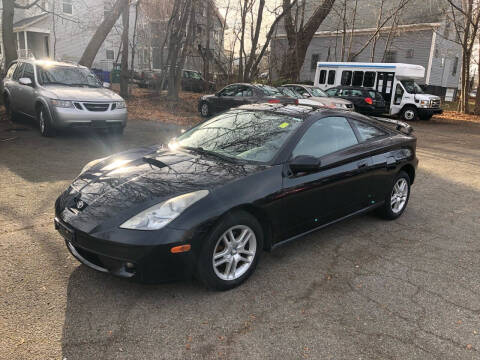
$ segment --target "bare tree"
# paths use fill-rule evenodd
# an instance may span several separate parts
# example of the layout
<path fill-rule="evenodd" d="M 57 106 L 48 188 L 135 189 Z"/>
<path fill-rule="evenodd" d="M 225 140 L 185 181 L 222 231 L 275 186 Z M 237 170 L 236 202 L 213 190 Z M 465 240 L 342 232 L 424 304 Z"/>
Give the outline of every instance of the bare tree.
<path fill-rule="evenodd" d="M 90 40 L 82 55 L 80 59 L 79 64 L 89 67 L 91 67 L 96 56 L 101 46 L 110 32 L 112 28 L 120 16 L 129 5 L 129 0 L 117 0 L 111 12 L 106 16 L 102 22 L 98 27 L 96 31 Z"/>
<path fill-rule="evenodd" d="M 295 80 L 298 79 L 299 73 L 305 59 L 307 49 L 315 33 L 331 10 L 335 0 L 323 0 L 314 10 L 309 19 L 305 19 L 305 1 L 296 6 L 295 16 L 292 15 L 292 0 L 283 0 L 283 7 L 285 14 L 284 19 L 288 45 L 286 54 L 283 60 L 280 73 L 283 78 Z"/>
<path fill-rule="evenodd" d="M 457 0 L 448 0 L 449 8 L 446 12 L 447 18 L 453 23 L 456 34 L 455 41 L 462 46 L 462 65 L 460 102 L 459 100 L 458 110 L 463 113 L 469 113 L 470 72 L 470 63 L 472 57 L 473 47 L 478 35 L 478 30 L 480 22 L 480 6 L 477 0 L 461 0 L 461 3 Z M 480 100 L 477 96 L 476 109 L 480 111 Z"/>
<path fill-rule="evenodd" d="M 121 63 L 120 86 L 120 95 L 124 98 L 128 98 L 128 85 L 129 79 L 128 62 L 129 40 L 129 16 L 130 10 L 128 5 L 123 11 L 122 18 L 123 31 L 122 32 L 122 50 Z"/>

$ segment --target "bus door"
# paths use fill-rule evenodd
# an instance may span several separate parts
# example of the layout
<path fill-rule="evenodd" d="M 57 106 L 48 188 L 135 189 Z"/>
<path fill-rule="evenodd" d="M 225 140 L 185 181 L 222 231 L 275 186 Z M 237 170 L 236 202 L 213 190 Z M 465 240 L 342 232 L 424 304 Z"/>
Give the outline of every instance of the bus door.
<path fill-rule="evenodd" d="M 378 72 L 377 79 L 376 90 L 381 93 L 386 103 L 390 108 L 392 93 L 394 91 L 393 87 L 394 83 L 394 79 L 395 73 L 393 72 Z"/>

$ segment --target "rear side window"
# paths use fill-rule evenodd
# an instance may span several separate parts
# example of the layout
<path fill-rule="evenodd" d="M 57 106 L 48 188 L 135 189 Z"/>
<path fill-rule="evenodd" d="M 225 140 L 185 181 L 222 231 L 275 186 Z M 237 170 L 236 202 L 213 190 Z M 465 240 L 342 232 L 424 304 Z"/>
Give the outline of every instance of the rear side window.
<path fill-rule="evenodd" d="M 360 137 L 360 141 L 362 142 L 366 141 L 386 135 L 386 132 L 383 131 L 373 126 L 360 121 L 355 120 L 351 120 L 354 125 L 356 128 Z"/>
<path fill-rule="evenodd" d="M 364 72 L 362 71 L 356 71 L 353 73 L 353 77 L 352 84 L 354 86 L 362 86 L 363 84 Z"/>
<path fill-rule="evenodd" d="M 366 87 L 372 87 L 374 86 L 376 73 L 374 72 L 365 72 L 364 78 L 363 81 L 363 86 Z"/>
<path fill-rule="evenodd" d="M 321 70 L 320 73 L 319 80 L 319 84 L 325 84 L 326 80 L 326 72 L 328 71 L 324 70 Z"/>
<path fill-rule="evenodd" d="M 373 99 L 376 99 L 377 95 L 378 94 L 374 91 L 368 91 L 368 95 Z"/>
<path fill-rule="evenodd" d="M 344 71 L 342 72 L 341 81 L 341 85 L 348 86 L 350 86 L 352 81 L 352 71 Z"/>
<path fill-rule="evenodd" d="M 354 145 L 358 144 L 358 141 L 352 128 L 346 118 L 342 117 L 326 117 L 315 122 L 305 133 L 296 146 L 292 153 L 292 158 L 301 155 L 310 155 L 318 158 Z"/>
<path fill-rule="evenodd" d="M 27 78 L 29 78 L 33 83 L 34 81 L 34 69 L 32 64 L 26 63 L 24 69 L 24 71 L 22 77 Z"/>
<path fill-rule="evenodd" d="M 336 73 L 335 70 L 330 70 L 328 74 L 328 84 L 330 85 L 334 85 L 335 81 L 335 77 Z"/>
<path fill-rule="evenodd" d="M 231 85 L 233 86 L 228 86 L 221 91 L 219 95 L 222 96 L 233 96 L 237 93 L 238 89 L 238 86 L 236 85 Z"/>
<path fill-rule="evenodd" d="M 17 66 L 17 63 L 15 63 L 11 65 L 7 72 L 6 77 L 6 78 L 11 79 L 14 73 Z"/>
<path fill-rule="evenodd" d="M 326 93 L 330 96 L 334 96 L 336 95 L 338 90 L 336 89 L 328 89 L 330 90 L 326 90 Z"/>

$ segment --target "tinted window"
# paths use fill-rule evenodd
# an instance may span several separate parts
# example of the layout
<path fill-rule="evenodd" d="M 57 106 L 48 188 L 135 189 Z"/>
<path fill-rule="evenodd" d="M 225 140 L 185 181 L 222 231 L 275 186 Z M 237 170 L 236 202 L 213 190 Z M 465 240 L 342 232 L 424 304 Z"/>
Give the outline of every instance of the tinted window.
<path fill-rule="evenodd" d="M 22 75 L 24 67 L 24 63 L 19 63 L 14 73 L 13 78 L 14 80 L 18 80 Z"/>
<path fill-rule="evenodd" d="M 319 120 L 312 125 L 306 132 L 300 140 L 292 153 L 292 158 L 301 155 L 309 155 L 317 157 L 320 157 L 357 144 L 358 142 L 354 132 L 346 118 L 342 117 L 328 117 Z"/>
<path fill-rule="evenodd" d="M 238 96 L 245 97 L 253 96 L 253 92 L 252 89 L 246 86 L 242 86 L 244 87 L 239 87 L 238 86 L 237 91 L 234 96 Z"/>
<path fill-rule="evenodd" d="M 386 133 L 383 131 L 373 126 L 367 124 L 363 122 L 355 120 L 351 120 L 356 128 L 357 128 L 360 138 L 361 142 L 365 141 L 378 137 L 384 136 Z"/>
<path fill-rule="evenodd" d="M 12 79 L 13 73 L 14 73 L 17 66 L 17 63 L 13 63 L 15 64 L 12 64 L 8 70 L 7 75 L 6 73 L 6 77 L 10 79 L 11 77 Z"/>
<path fill-rule="evenodd" d="M 361 97 L 363 96 L 363 94 L 361 90 L 353 89 L 344 89 L 342 93 L 342 96 L 346 96 Z"/>
<path fill-rule="evenodd" d="M 34 69 L 32 64 L 26 63 L 24 69 L 24 71 L 22 77 L 31 79 L 32 82 L 34 82 Z"/>
<path fill-rule="evenodd" d="M 363 81 L 363 86 L 366 87 L 373 87 L 374 85 L 376 72 L 365 72 L 364 78 Z"/>
<path fill-rule="evenodd" d="M 201 147 L 205 150 L 235 158 L 263 162 L 268 162 L 274 157 L 290 135 L 296 131 L 303 123 L 302 119 L 282 114 L 277 114 L 269 112 L 245 110 L 232 110 L 209 120 L 188 131 L 179 137 L 177 141 L 171 144 L 172 147 Z"/>
<path fill-rule="evenodd" d="M 325 84 L 326 80 L 326 70 L 322 70 L 320 71 L 319 80 L 319 84 Z"/>
<path fill-rule="evenodd" d="M 308 91 L 304 88 L 299 86 L 295 86 L 297 87 L 294 87 L 294 91 L 302 95 L 303 96 L 309 97 L 311 96 Z"/>
<path fill-rule="evenodd" d="M 282 93 L 277 89 L 273 87 L 266 85 L 257 85 L 257 86 L 265 95 L 270 96 L 282 96 Z"/>
<path fill-rule="evenodd" d="M 351 85 L 352 77 L 352 71 L 344 71 L 342 72 L 341 81 L 341 85 L 345 85 L 347 86 Z"/>
<path fill-rule="evenodd" d="M 226 87 L 221 91 L 219 95 L 222 96 L 234 96 L 238 90 L 238 86 L 236 85 L 231 85 Z"/>
<path fill-rule="evenodd" d="M 327 95 L 326 93 L 319 88 L 313 87 L 309 87 L 309 89 L 313 96 L 318 97 L 326 97 Z"/>
<path fill-rule="evenodd" d="M 353 73 L 353 77 L 352 84 L 354 86 L 362 86 L 363 82 L 364 72 L 362 71 L 356 71 Z"/>
<path fill-rule="evenodd" d="M 328 74 L 328 83 L 329 85 L 333 85 L 335 82 L 335 74 L 336 74 L 335 70 L 330 70 Z"/>
<path fill-rule="evenodd" d="M 335 96 L 337 93 L 337 89 L 328 89 L 330 90 L 326 90 L 326 93 L 330 96 Z"/>

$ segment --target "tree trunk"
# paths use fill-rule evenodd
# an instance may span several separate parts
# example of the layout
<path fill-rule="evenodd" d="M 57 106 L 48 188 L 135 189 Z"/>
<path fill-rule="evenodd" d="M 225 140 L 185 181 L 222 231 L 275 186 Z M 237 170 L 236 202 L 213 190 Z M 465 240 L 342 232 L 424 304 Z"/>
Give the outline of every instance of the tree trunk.
<path fill-rule="evenodd" d="M 135 13 L 134 26 L 132 38 L 132 46 L 130 67 L 131 69 L 130 80 L 133 84 L 134 73 L 135 67 L 134 63 L 136 50 L 136 37 L 137 33 L 138 15 L 138 9 L 140 2 L 140 0 L 138 0 L 136 4 L 135 5 Z M 131 87 L 129 87 L 129 95 L 131 95 Z"/>
<path fill-rule="evenodd" d="M 15 35 L 13 32 L 13 18 L 14 14 L 15 4 L 14 0 L 3 0 L 2 25 L 2 33 L 5 61 L 5 65 L 8 66 L 10 62 L 14 60 L 18 57 L 16 49 L 15 39 Z"/>
<path fill-rule="evenodd" d="M 476 66 L 478 66 L 477 71 L 477 90 L 475 99 L 475 103 L 474 114 L 476 115 L 480 115 L 480 63 Z M 479 52 L 478 54 L 480 60 L 480 46 L 479 48 Z"/>
<path fill-rule="evenodd" d="M 208 92 L 209 87 L 210 75 L 210 44 L 211 22 L 211 15 L 212 17 L 211 5 L 210 0 L 207 0 L 206 3 L 207 10 L 206 29 L 206 44 L 205 46 L 206 48 L 204 60 L 204 77 L 205 81 L 204 86 L 204 92 Z"/>
<path fill-rule="evenodd" d="M 130 10 L 128 5 L 123 11 L 122 20 L 123 27 L 122 38 L 122 48 L 121 67 L 120 90 L 120 94 L 124 99 L 128 97 L 128 93 L 129 71 L 128 62 L 129 40 L 129 16 Z"/>
<path fill-rule="evenodd" d="M 96 56 L 102 44 L 110 32 L 112 28 L 123 12 L 127 7 L 128 9 L 129 0 L 117 0 L 110 14 L 103 21 L 98 27 L 95 33 L 90 40 L 80 59 L 79 64 L 83 65 L 87 67 L 91 67 Z"/>

